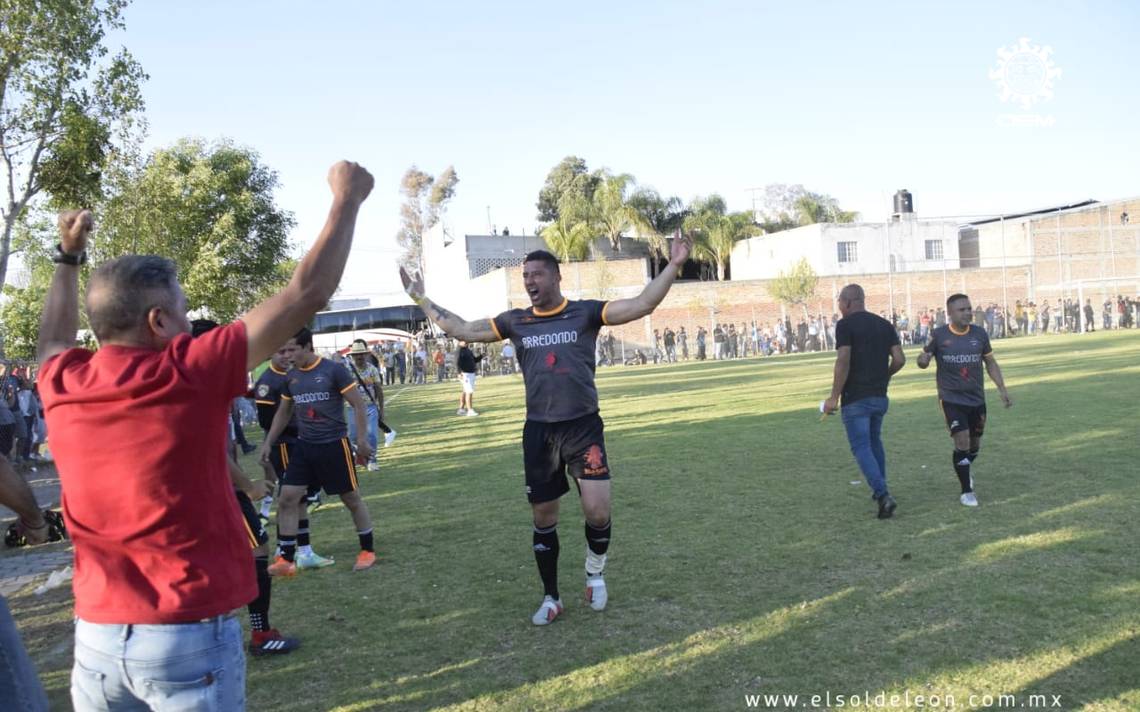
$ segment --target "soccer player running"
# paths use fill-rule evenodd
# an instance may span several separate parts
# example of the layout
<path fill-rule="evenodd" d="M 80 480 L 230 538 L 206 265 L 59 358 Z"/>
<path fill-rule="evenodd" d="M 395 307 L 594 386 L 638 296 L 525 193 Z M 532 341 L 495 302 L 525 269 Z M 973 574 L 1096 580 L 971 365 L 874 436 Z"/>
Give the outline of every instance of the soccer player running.
<path fill-rule="evenodd" d="M 534 625 L 547 625 L 563 612 L 557 581 L 559 498 L 569 490 L 567 471 L 577 482 L 585 521 L 586 550 L 586 598 L 593 610 L 602 611 L 609 600 L 603 575 L 611 536 L 611 486 L 595 380 L 595 343 L 600 326 L 624 324 L 650 314 L 665 297 L 692 247 L 688 238 L 674 238 L 669 263 L 635 298 L 610 301 L 568 300 L 561 293 L 558 258 L 544 250 L 533 251 L 524 257 L 522 276 L 532 307 L 506 311 L 491 319 L 468 322 L 425 297 L 422 278 L 400 271 L 407 292 L 448 335 L 470 342 L 494 342 L 509 338 L 514 345 L 524 378 L 526 397 L 526 421 L 522 436 L 526 489 L 533 513 L 533 551 L 544 590 L 544 600 L 532 618 Z"/>
<path fill-rule="evenodd" d="M 364 403 L 358 391 L 356 382 L 343 364 L 320 357 L 313 351 L 312 332 L 303 327 L 287 344 L 293 366 L 287 373 L 277 413 L 260 451 L 261 463 L 269 462 L 271 446 L 287 428 L 296 409 L 299 438 L 284 476 L 278 508 L 279 543 L 282 553 L 269 568 L 269 573 L 276 576 L 294 576 L 297 570 L 296 558 L 300 503 L 310 486 L 319 484 L 328 495 L 338 494 L 351 515 L 357 531 L 361 549 L 353 567 L 357 572 L 374 566 L 373 531 L 369 511 L 359 492 L 352 448 L 348 440 L 344 409 L 345 401 L 353 407 L 357 435 L 355 461 L 364 466 L 371 456 L 371 448 L 368 442 Z"/>
<path fill-rule="evenodd" d="M 986 415 L 982 363 L 997 387 L 1005 408 L 1013 405 L 985 330 L 973 323 L 972 305 L 967 295 L 955 294 L 947 299 L 948 324 L 935 329 L 917 360 L 919 369 L 926 369 L 932 359 L 937 359 L 936 379 L 939 398 L 954 445 L 952 463 L 961 487 L 960 503 L 975 508 L 978 502 L 973 486 L 971 467 L 977 457 L 986 422 Z"/>

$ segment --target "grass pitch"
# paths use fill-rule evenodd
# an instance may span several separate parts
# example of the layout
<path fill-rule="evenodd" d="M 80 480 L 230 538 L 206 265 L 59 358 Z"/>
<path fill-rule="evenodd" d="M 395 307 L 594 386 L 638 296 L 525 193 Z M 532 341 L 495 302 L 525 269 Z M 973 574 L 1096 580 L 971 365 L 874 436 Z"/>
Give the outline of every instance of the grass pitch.
<path fill-rule="evenodd" d="M 893 520 L 880 521 L 848 449 L 839 417 L 820 422 L 816 404 L 829 392 L 833 354 L 602 369 L 598 381 L 615 492 L 613 541 L 607 573 L 611 606 L 596 614 L 582 601 L 584 545 L 580 509 L 573 492 L 562 501 L 560 586 L 567 611 L 553 625 L 538 629 L 528 622 L 542 595 L 530 548 L 530 523 L 522 479 L 523 388 L 520 377 L 482 378 L 475 398 L 481 418 L 456 417 L 457 383 L 389 389 L 388 422 L 400 431 L 395 446 L 381 451 L 382 471 L 360 475 L 375 524 L 379 564 L 367 573 L 350 571 L 357 544 L 348 514 L 339 504 L 323 506 L 312 518 L 314 549 L 338 560 L 338 566 L 275 582 L 271 623 L 304 641 L 300 652 L 277 659 L 248 661 L 249 710 L 586 710 L 801 708 L 854 707 L 882 693 L 893 708 L 941 707 L 1140 710 L 1140 579 L 1135 562 L 1140 495 L 1136 418 L 1140 384 L 1140 332 L 998 340 L 994 348 L 1015 403 L 1005 411 L 991 386 L 986 438 L 974 469 L 980 508 L 962 508 L 950 460 L 952 448 L 937 403 L 932 370 L 918 371 L 910 348 L 907 367 L 894 379 L 884 432 L 890 488 L 900 504 Z M 67 709 L 70 592 L 56 591 L 40 599 L 26 593 L 9 600 L 55 704 Z"/>

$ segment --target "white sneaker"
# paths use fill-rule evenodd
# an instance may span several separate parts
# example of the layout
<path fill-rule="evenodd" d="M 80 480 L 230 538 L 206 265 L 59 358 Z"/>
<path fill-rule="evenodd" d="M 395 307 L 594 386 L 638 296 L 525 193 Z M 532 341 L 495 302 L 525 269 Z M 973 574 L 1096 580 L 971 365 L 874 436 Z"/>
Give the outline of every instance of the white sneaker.
<path fill-rule="evenodd" d="M 592 576 L 587 576 L 585 597 L 591 608 L 596 611 L 601 611 L 605 609 L 608 599 L 608 595 L 606 585 L 603 577 L 600 573 Z"/>
<path fill-rule="evenodd" d="M 476 411 L 472 409 L 466 412 L 466 416 L 471 417 L 479 416 L 480 414 Z"/>
<path fill-rule="evenodd" d="M 961 504 L 970 507 L 977 507 L 979 503 L 974 492 L 968 492 L 962 494 L 960 497 Z"/>
<path fill-rule="evenodd" d="M 540 607 L 532 617 L 532 623 L 539 626 L 546 625 L 554 621 L 564 610 L 560 600 L 554 598 L 546 594 Z"/>
<path fill-rule="evenodd" d="M 458 408 L 456 412 L 456 415 L 461 416 L 463 416 L 467 414 L 467 413 L 466 409 L 462 408 Z"/>
<path fill-rule="evenodd" d="M 384 437 L 384 447 L 388 447 L 392 445 L 397 436 L 397 432 L 393 429 L 386 433 Z"/>

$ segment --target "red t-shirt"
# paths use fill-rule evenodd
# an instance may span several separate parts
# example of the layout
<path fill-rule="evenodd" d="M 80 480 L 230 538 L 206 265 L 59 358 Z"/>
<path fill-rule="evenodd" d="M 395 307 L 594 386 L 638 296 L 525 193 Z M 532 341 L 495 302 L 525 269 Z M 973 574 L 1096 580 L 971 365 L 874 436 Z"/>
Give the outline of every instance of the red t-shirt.
<path fill-rule="evenodd" d="M 187 622 L 226 613 L 256 598 L 257 588 L 248 541 L 225 457 L 225 440 L 231 400 L 247 390 L 247 343 L 245 325 L 239 321 L 197 337 L 178 335 L 162 351 L 109 345 L 94 353 L 76 347 L 46 361 L 39 374 L 39 387 L 61 484 L 64 516 L 74 546 L 75 574 L 73 584 L 76 617 L 95 623 L 134 624 Z"/>

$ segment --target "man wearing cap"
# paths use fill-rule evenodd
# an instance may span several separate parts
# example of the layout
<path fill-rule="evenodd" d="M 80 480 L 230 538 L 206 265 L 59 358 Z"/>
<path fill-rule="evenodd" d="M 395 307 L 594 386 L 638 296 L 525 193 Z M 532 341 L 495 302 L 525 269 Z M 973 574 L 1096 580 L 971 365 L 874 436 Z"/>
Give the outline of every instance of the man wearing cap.
<path fill-rule="evenodd" d="M 353 340 L 346 364 L 355 380 L 358 392 L 364 404 L 367 429 L 367 437 L 372 453 L 367 468 L 370 472 L 378 469 L 377 460 L 378 431 L 383 407 L 382 375 L 377 367 L 372 364 L 367 343 L 362 339 Z M 356 442 L 356 420 L 353 406 L 349 405 L 348 429 L 350 441 Z M 395 431 L 388 430 L 393 438 Z"/>

